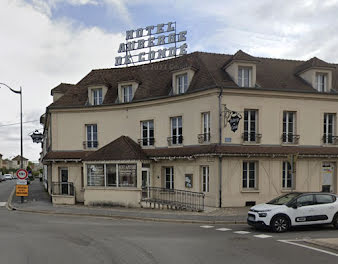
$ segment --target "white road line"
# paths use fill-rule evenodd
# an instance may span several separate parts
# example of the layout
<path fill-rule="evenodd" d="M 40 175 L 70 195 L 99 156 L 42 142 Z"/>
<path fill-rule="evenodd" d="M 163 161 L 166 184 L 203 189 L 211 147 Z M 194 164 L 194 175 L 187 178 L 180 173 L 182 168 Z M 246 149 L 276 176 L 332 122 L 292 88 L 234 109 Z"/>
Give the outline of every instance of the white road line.
<path fill-rule="evenodd" d="M 219 228 L 215 230 L 220 231 L 228 231 L 232 229 L 227 228 Z"/>
<path fill-rule="evenodd" d="M 236 231 L 232 233 L 241 234 L 248 234 L 252 232 L 244 231 Z"/>
<path fill-rule="evenodd" d="M 204 228 L 209 229 L 214 227 L 215 226 L 205 225 L 203 226 L 199 226 L 202 228 Z"/>
<path fill-rule="evenodd" d="M 0 207 L 5 207 L 7 204 L 7 202 L 0 202 Z"/>
<path fill-rule="evenodd" d="M 266 238 L 270 238 L 273 236 L 262 234 L 258 235 L 254 235 L 254 237 L 260 238 L 264 238 L 262 239 Z"/>
<path fill-rule="evenodd" d="M 297 240 L 291 240 L 293 241 L 287 240 L 277 240 L 280 242 L 289 244 L 297 246 L 302 247 L 316 251 L 324 253 L 338 257 L 338 254 L 328 251 L 320 249 L 314 247 L 308 246 L 301 244 L 296 243 Z M 302 242 L 302 240 L 299 240 L 297 241 Z"/>

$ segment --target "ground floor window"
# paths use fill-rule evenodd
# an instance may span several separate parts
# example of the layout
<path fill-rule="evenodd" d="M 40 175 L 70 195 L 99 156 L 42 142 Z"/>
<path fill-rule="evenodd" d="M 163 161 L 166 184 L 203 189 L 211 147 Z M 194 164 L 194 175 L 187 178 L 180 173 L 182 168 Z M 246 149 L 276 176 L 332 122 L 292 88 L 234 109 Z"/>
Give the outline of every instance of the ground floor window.
<path fill-rule="evenodd" d="M 282 188 L 287 189 L 293 188 L 292 187 L 292 181 L 293 183 L 292 176 L 291 165 L 288 161 L 284 161 L 283 163 L 283 167 L 282 184 Z"/>
<path fill-rule="evenodd" d="M 165 170 L 165 188 L 168 189 L 174 189 L 174 168 L 172 167 L 166 167 Z"/>
<path fill-rule="evenodd" d="M 242 173 L 243 177 L 242 182 L 242 187 L 246 189 L 253 189 L 257 188 L 257 173 L 256 168 L 257 166 L 255 161 L 244 161 L 243 164 L 243 169 Z"/>
<path fill-rule="evenodd" d="M 88 164 L 87 167 L 87 182 L 88 186 L 96 186 L 117 187 L 137 187 L 137 169 L 136 171 L 137 165 L 135 164 Z"/>
<path fill-rule="evenodd" d="M 209 166 L 202 166 L 202 192 L 209 192 Z"/>

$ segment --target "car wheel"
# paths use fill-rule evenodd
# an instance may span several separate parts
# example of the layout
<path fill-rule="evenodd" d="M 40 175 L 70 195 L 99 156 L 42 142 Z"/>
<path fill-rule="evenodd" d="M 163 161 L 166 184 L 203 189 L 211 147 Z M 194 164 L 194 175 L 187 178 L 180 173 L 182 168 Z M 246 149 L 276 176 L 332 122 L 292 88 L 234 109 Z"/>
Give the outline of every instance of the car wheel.
<path fill-rule="evenodd" d="M 285 232 L 289 229 L 290 225 L 289 220 L 288 221 L 287 217 L 281 215 L 274 217 L 271 221 L 271 227 L 273 232 L 275 232 L 280 233 Z"/>
<path fill-rule="evenodd" d="M 332 222 L 335 228 L 338 229 L 338 213 L 336 213 L 336 215 L 334 217 L 333 222 Z"/>

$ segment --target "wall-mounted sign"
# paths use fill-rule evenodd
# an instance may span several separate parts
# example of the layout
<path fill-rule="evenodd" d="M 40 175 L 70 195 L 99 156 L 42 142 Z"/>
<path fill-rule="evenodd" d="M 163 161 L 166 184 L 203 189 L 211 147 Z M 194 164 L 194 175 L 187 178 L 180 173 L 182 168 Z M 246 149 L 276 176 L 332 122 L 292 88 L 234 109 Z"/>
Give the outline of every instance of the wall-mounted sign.
<path fill-rule="evenodd" d="M 123 57 L 122 55 L 115 58 L 115 66 L 127 65 L 141 62 L 150 61 L 183 55 L 187 53 L 187 43 L 181 43 L 186 41 L 186 37 L 187 31 L 176 32 L 176 22 L 169 22 L 165 24 L 164 23 L 154 26 L 148 26 L 144 28 L 140 28 L 126 31 L 126 43 L 121 43 L 119 46 L 118 53 L 124 53 Z M 132 54 L 132 52 L 144 49 L 148 49 L 147 53 L 144 51 Z M 162 48 L 155 48 L 160 46 Z"/>
<path fill-rule="evenodd" d="M 233 132 L 237 131 L 240 119 L 243 118 L 238 113 L 234 112 L 233 112 L 230 117 L 229 121 L 228 121 L 231 127 L 231 129 Z"/>
<path fill-rule="evenodd" d="M 43 139 L 43 134 L 38 132 L 38 130 L 36 130 L 31 134 L 30 135 L 33 141 L 33 143 L 42 143 Z"/>

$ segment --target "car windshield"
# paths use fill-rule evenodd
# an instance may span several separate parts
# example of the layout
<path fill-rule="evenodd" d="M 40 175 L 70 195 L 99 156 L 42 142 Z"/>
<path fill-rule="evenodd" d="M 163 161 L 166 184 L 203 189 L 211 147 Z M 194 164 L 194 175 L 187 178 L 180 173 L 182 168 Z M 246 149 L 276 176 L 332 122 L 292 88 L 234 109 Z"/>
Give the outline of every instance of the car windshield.
<path fill-rule="evenodd" d="M 291 201 L 294 198 L 300 194 L 298 193 L 290 193 L 285 195 L 284 195 L 276 198 L 267 203 L 267 204 L 278 205 L 284 205 Z"/>

